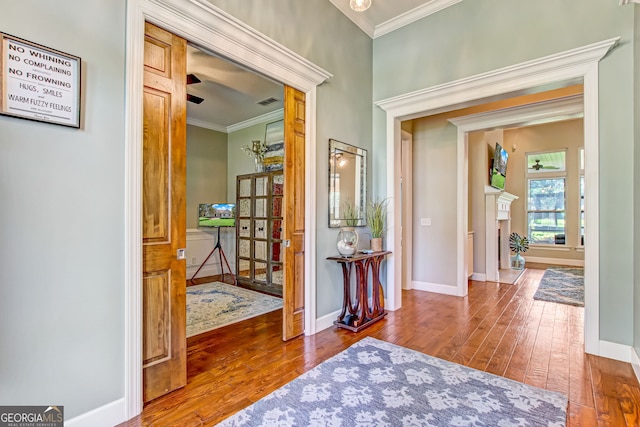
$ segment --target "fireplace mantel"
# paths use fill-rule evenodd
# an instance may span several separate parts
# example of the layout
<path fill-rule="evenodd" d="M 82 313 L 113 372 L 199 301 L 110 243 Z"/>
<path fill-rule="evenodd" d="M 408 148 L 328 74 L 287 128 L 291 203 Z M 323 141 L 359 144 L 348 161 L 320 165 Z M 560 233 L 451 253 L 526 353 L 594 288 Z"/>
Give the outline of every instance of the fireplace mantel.
<path fill-rule="evenodd" d="M 489 186 L 485 186 L 486 252 L 486 281 L 499 281 L 499 269 L 510 269 L 510 253 L 508 237 L 510 235 L 511 215 L 511 203 L 519 197 Z M 500 229 L 503 237 L 500 243 L 500 250 L 498 247 L 498 230 Z M 498 250 L 503 255 L 499 261 Z"/>

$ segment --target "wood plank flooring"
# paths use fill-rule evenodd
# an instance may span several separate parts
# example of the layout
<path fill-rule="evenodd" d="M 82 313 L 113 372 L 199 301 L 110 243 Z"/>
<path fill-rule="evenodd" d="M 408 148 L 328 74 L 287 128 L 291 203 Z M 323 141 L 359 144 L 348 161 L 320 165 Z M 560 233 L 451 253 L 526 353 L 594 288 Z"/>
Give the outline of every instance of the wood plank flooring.
<path fill-rule="evenodd" d="M 640 387 L 630 364 L 585 354 L 583 350 L 583 308 L 532 300 L 544 271 L 528 269 L 516 286 L 489 282 L 471 282 L 468 298 L 461 298 L 418 291 L 403 291 L 403 309 L 389 313 L 385 319 L 358 333 L 330 328 L 310 337 L 301 337 L 286 343 L 281 342 L 281 312 L 274 312 L 188 339 L 188 383 L 186 387 L 148 403 L 141 415 L 121 425 L 128 427 L 153 426 L 211 426 L 256 401 L 366 336 L 371 336 L 448 360 L 546 389 L 562 392 L 569 397 L 567 426 L 640 426 Z"/>

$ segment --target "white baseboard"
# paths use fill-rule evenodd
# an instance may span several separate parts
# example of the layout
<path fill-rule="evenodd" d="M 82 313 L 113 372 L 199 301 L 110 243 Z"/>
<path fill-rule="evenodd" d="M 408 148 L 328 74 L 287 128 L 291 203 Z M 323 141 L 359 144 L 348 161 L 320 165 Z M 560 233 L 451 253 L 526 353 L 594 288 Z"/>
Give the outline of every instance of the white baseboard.
<path fill-rule="evenodd" d="M 632 363 L 632 353 L 633 347 L 626 345 L 605 341 L 600 340 L 599 345 L 599 352 L 598 356 L 604 357 L 628 363 Z"/>
<path fill-rule="evenodd" d="M 412 285 L 413 289 L 418 290 L 431 292 L 443 294 L 448 295 L 459 296 L 457 287 L 448 285 L 429 283 L 428 282 L 412 281 Z"/>
<path fill-rule="evenodd" d="M 341 313 L 341 309 L 336 311 L 328 314 L 320 318 L 316 319 L 316 333 L 334 326 L 333 322 L 337 319 L 338 315 Z"/>
<path fill-rule="evenodd" d="M 125 400 L 124 397 L 117 400 L 65 421 L 64 424 L 67 427 L 112 427 L 126 421 L 125 414 Z"/>
<path fill-rule="evenodd" d="M 486 274 L 484 273 L 473 273 L 470 278 L 475 281 L 486 281 Z"/>
<path fill-rule="evenodd" d="M 525 256 L 525 262 L 540 263 L 555 265 L 563 265 L 579 267 L 584 267 L 584 260 L 571 259 L 551 258 L 543 257 Z"/>
<path fill-rule="evenodd" d="M 198 278 L 210 276 L 214 276 L 222 274 L 220 268 L 219 263 L 213 264 L 207 263 L 198 273 Z M 188 266 L 186 272 L 186 276 L 189 280 L 197 270 L 199 266 Z M 225 264 L 224 269 L 224 274 L 235 274 L 235 269 L 234 265 L 231 265 L 231 270 L 229 272 Z"/>
<path fill-rule="evenodd" d="M 637 379 L 640 383 L 640 357 L 639 357 L 637 352 L 633 346 L 631 349 L 631 364 L 632 366 Z"/>

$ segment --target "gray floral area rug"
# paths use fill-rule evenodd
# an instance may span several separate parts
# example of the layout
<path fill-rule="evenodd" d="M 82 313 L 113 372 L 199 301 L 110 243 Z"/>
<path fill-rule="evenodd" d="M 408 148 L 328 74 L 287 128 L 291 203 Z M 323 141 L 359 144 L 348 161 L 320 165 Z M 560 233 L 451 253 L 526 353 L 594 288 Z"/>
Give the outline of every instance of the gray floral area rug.
<path fill-rule="evenodd" d="M 213 282 L 188 287 L 186 292 L 187 308 L 187 337 L 189 337 L 247 319 L 282 308 L 282 299 L 263 294 L 220 282 Z"/>
<path fill-rule="evenodd" d="M 404 426 L 484 426 L 499 427 L 538 426 L 557 427 L 566 425 L 567 397 L 559 393 L 544 390 L 460 365 L 369 337 L 365 338 L 252 405 L 222 422 L 219 426 L 338 426 L 360 427 L 371 426 L 389 427 Z"/>
<path fill-rule="evenodd" d="M 549 267 L 545 272 L 533 299 L 559 303 L 576 306 L 584 306 L 584 268 Z"/>

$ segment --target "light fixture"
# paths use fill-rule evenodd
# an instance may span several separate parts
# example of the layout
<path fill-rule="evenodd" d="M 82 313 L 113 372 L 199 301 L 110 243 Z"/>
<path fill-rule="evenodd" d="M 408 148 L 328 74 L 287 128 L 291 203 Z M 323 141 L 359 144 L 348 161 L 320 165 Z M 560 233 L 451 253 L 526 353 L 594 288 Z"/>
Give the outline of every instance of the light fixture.
<path fill-rule="evenodd" d="M 350 6 L 354 11 L 358 11 L 359 12 L 367 10 L 371 5 L 371 0 L 350 0 Z"/>

